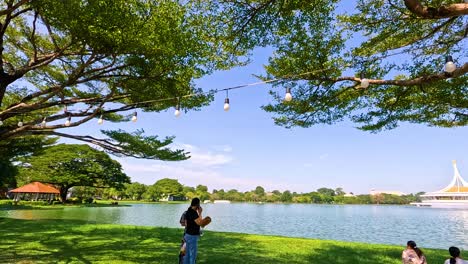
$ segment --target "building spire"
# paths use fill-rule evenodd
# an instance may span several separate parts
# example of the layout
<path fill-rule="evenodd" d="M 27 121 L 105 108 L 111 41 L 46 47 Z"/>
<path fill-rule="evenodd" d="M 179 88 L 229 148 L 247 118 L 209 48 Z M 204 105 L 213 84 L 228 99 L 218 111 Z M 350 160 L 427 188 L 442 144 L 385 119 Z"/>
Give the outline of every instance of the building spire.
<path fill-rule="evenodd" d="M 462 178 L 459 172 L 457 167 L 456 160 L 452 160 L 452 163 L 454 171 L 454 175 L 452 180 L 448 186 L 438 192 L 459 192 L 463 191 L 464 188 L 468 187 L 468 183 Z"/>

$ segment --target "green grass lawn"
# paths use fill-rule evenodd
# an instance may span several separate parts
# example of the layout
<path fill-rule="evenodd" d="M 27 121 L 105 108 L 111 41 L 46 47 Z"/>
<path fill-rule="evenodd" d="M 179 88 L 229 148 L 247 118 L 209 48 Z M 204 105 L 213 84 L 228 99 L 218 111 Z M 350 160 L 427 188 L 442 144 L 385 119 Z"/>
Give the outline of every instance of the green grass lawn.
<path fill-rule="evenodd" d="M 169 228 L 94 224 L 72 220 L 23 220 L 4 218 L 0 218 L 1 239 L 0 244 L 0 263 L 177 263 L 177 258 L 182 230 Z M 379 264 L 390 263 L 399 264 L 403 246 L 376 245 L 370 244 L 268 236 L 251 235 L 235 233 L 212 232 L 206 231 L 200 241 L 198 263 L 259 263 L 263 264 L 276 263 L 320 263 Z M 425 250 L 426 255 L 429 263 L 443 263 L 446 256 L 446 250 Z"/>

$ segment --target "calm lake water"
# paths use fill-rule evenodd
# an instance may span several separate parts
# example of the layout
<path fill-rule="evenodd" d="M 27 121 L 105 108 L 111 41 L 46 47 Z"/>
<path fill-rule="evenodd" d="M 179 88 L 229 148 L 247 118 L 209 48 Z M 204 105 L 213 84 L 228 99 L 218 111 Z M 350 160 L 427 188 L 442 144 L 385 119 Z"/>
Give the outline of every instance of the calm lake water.
<path fill-rule="evenodd" d="M 446 248 L 455 245 L 468 250 L 468 210 L 420 208 L 408 206 L 331 205 L 273 204 L 258 204 L 235 203 L 231 204 L 203 204 L 204 216 L 211 216 L 213 220 L 207 230 L 288 236 L 375 243 L 405 245 L 407 240 L 414 240 L 423 248 Z M 111 207 L 69 208 L 53 210 L 28 210 L 0 211 L 0 217 L 7 217 L 25 219 L 78 219 L 94 223 L 107 223 L 146 226 L 180 227 L 178 221 L 182 212 L 189 206 L 185 204 L 133 204 L 126 207 Z"/>

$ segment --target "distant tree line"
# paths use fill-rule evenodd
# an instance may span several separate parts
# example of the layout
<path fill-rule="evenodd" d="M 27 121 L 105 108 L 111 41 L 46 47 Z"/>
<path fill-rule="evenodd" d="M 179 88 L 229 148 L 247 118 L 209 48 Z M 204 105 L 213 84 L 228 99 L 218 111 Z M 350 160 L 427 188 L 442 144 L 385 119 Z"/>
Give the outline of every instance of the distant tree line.
<path fill-rule="evenodd" d="M 197 185 L 196 187 L 184 186 L 175 179 L 164 178 L 156 182 L 152 185 L 147 185 L 136 182 L 124 184 L 120 190 L 113 188 L 73 187 L 73 197 L 82 200 L 88 199 L 91 197 L 103 199 L 128 200 L 139 201 L 155 201 L 168 200 L 170 196 L 176 200 L 191 199 L 198 196 L 201 200 L 227 200 L 235 202 L 254 202 L 277 203 L 303 203 L 326 204 L 407 204 L 420 201 L 420 197 L 421 193 L 398 196 L 397 195 L 385 194 L 372 195 L 366 194 L 358 195 L 346 194 L 342 188 L 330 189 L 332 188 L 320 188 L 315 191 L 303 193 L 292 192 L 288 190 L 282 192 L 276 189 L 268 193 L 262 186 L 257 186 L 254 190 L 243 192 L 233 189 L 227 190 L 214 188 L 212 192 L 208 192 L 208 187 L 203 185 Z"/>
<path fill-rule="evenodd" d="M 207 186 L 201 185 L 194 187 L 184 186 L 175 179 L 163 178 L 151 185 L 147 185 L 136 182 L 131 184 L 130 178 L 124 173 L 121 165 L 104 152 L 93 148 L 87 145 L 67 144 L 53 145 L 57 140 L 40 137 L 35 141 L 31 137 L 29 141 L 13 141 L 8 144 L 0 144 L 0 153 L 4 153 L 7 157 L 4 163 L 0 162 L 0 197 L 6 195 L 7 190 L 36 181 L 50 184 L 60 189 L 60 198 L 62 202 L 66 201 L 70 192 L 75 200 L 91 202 L 95 199 L 104 199 L 146 201 L 184 200 L 198 197 L 202 200 L 227 200 L 237 202 L 299 203 L 332 204 L 406 204 L 420 200 L 418 196 L 422 193 L 399 196 L 387 194 L 369 195 L 358 195 L 346 194 L 342 188 L 333 189 L 324 187 L 308 193 L 301 193 L 275 190 L 268 192 L 261 186 L 257 186 L 254 190 L 243 192 L 236 190 L 213 189 L 210 194 Z M 28 148 L 24 147 L 25 143 Z"/>

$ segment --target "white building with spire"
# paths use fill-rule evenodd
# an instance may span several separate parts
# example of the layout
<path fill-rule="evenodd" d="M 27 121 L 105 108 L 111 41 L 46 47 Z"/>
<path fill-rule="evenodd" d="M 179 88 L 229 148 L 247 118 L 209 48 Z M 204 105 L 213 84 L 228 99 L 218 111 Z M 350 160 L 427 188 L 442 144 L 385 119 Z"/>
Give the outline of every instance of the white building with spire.
<path fill-rule="evenodd" d="M 453 178 L 448 186 L 438 191 L 428 193 L 421 195 L 422 201 L 421 203 L 412 203 L 413 205 L 420 206 L 426 206 L 447 208 L 454 207 L 463 207 L 468 208 L 468 184 L 461 176 L 458 170 L 455 159 L 453 162 L 454 174 Z"/>

